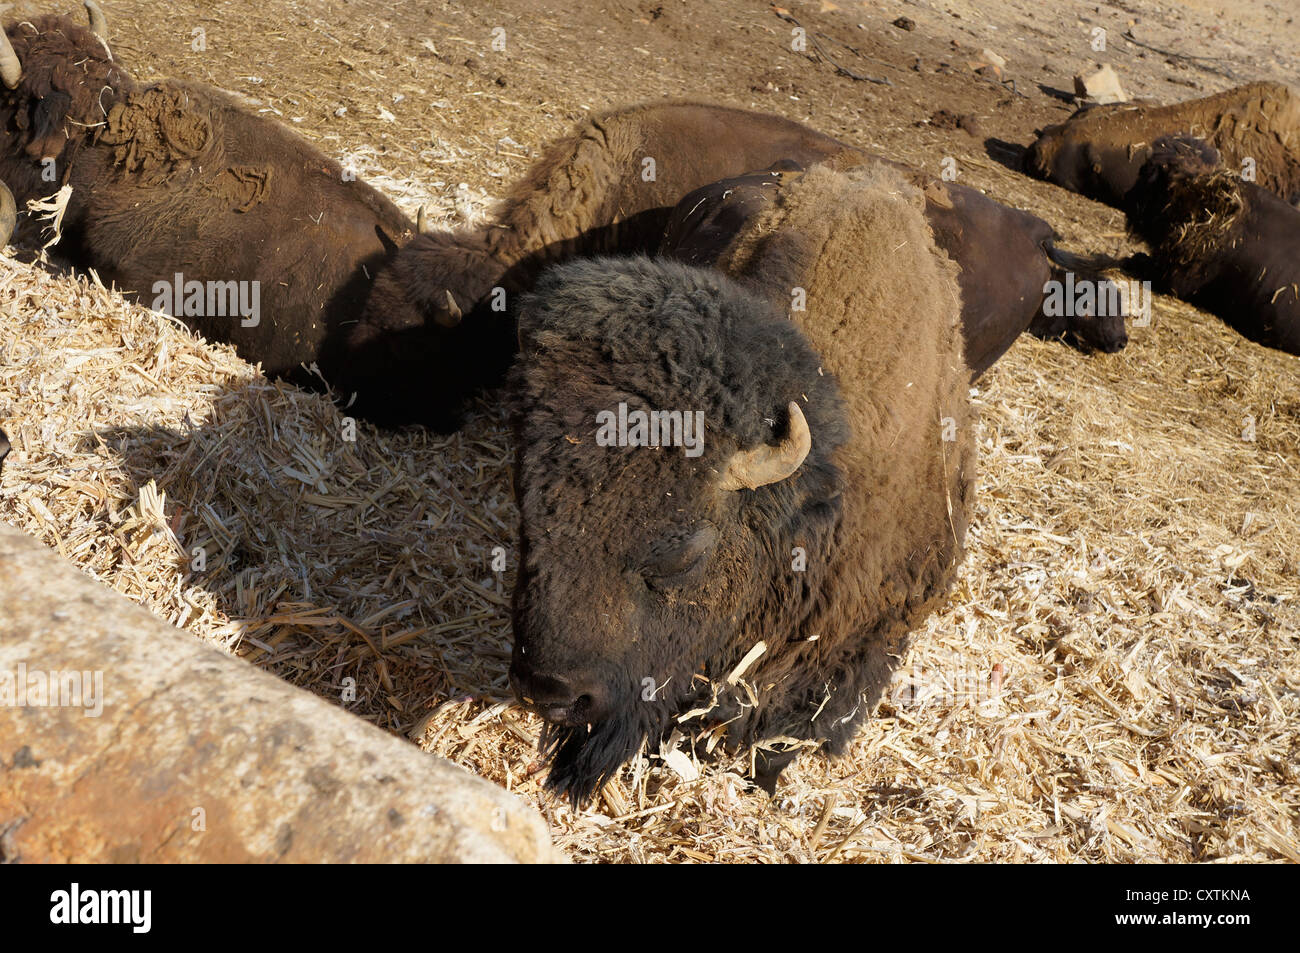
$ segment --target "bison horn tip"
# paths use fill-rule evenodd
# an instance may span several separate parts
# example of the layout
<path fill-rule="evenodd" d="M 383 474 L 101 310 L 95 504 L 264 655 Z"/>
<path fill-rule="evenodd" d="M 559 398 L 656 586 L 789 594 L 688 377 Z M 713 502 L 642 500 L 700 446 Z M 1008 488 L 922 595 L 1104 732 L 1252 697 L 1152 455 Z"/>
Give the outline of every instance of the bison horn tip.
<path fill-rule="evenodd" d="M 10 190 L 4 183 L 0 181 L 0 248 L 7 246 L 16 226 L 17 212 L 15 200 Z M 0 433 L 0 438 L 4 437 Z M 4 443 L 1 438 L 0 443 Z"/>
<path fill-rule="evenodd" d="M 788 406 L 789 420 L 789 431 L 785 439 L 776 447 L 763 444 L 751 450 L 739 451 L 730 458 L 720 484 L 723 490 L 753 489 L 784 480 L 793 475 L 803 463 L 811 449 L 811 432 L 802 411 L 797 402 L 790 402 Z"/>
<path fill-rule="evenodd" d="M 418 234 L 424 234 L 428 232 L 428 226 L 425 207 L 421 206 L 417 213 L 417 218 L 416 222 Z"/>
<path fill-rule="evenodd" d="M 437 309 L 435 313 L 435 321 L 441 326 L 448 328 L 456 327 L 463 319 L 463 313 L 450 290 L 444 290 L 445 299 Z"/>
<path fill-rule="evenodd" d="M 87 11 L 91 30 L 102 40 L 107 48 L 109 34 L 105 15 L 96 0 L 84 0 L 84 5 Z"/>
<path fill-rule="evenodd" d="M 4 30 L 0 27 L 0 78 L 9 89 L 16 88 L 21 78 L 22 71 L 21 64 Z"/>

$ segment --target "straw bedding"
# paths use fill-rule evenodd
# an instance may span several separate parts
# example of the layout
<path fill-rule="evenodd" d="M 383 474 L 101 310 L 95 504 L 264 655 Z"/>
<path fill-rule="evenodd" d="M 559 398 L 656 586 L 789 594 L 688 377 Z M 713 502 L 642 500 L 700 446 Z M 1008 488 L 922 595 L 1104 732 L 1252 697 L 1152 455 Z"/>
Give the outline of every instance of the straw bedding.
<path fill-rule="evenodd" d="M 533 748 L 539 723 L 511 703 L 506 683 L 510 575 L 491 571 L 494 546 L 514 552 L 506 434 L 500 415 L 485 403 L 461 434 L 443 438 L 415 430 L 394 434 L 347 422 L 327 399 L 267 380 L 232 354 L 84 279 L 58 278 L 6 258 L 0 284 L 0 421 L 16 445 L 0 484 L 0 516 L 40 538 L 87 572 L 175 623 L 539 802 L 560 845 L 584 860 L 1299 859 L 1300 694 L 1297 493 L 1300 488 L 1300 410 L 1286 358 L 1240 341 L 1177 302 L 1160 298 L 1156 317 L 1189 346 L 1156 348 L 1141 338 L 1089 379 L 1069 371 L 1081 358 L 1050 343 L 1022 340 L 980 393 L 981 486 L 967 561 L 951 603 L 925 626 L 880 710 L 843 761 L 805 755 L 771 801 L 743 789 L 740 763 L 696 767 L 680 752 L 657 752 L 627 773 L 585 814 L 540 799 Z M 195 548 L 205 551 L 206 569 L 193 569 Z M 357 700 L 341 701 L 352 677 Z"/>
<path fill-rule="evenodd" d="M 513 704 L 506 681 L 516 519 L 509 488 L 510 443 L 500 412 L 486 399 L 460 434 L 386 433 L 346 420 L 326 398 L 268 380 L 236 356 L 82 278 L 55 277 L 6 255 L 0 265 L 0 423 L 15 445 L 0 478 L 0 516 L 49 544 L 86 572 L 190 632 L 505 786 L 540 806 L 560 847 L 583 861 L 1300 861 L 1300 396 L 1295 358 L 1254 346 L 1187 305 L 1157 297 L 1152 328 L 1134 329 L 1127 351 L 1092 358 L 1026 337 L 980 382 L 980 481 L 965 563 L 950 601 L 919 632 L 885 700 L 841 761 L 807 753 L 784 775 L 775 800 L 744 790 L 742 761 L 695 765 L 682 747 L 652 752 L 628 768 L 586 812 L 542 798 L 535 747 L 540 722 Z M 526 162 L 505 122 L 414 143 L 415 157 L 358 146 L 360 136 L 328 144 L 409 210 L 432 200 L 435 221 L 474 216 Z M 994 197 L 1042 209 L 1042 186 L 970 157 L 963 165 L 994 184 Z M 1096 229 L 1119 226 L 1070 197 L 1052 217 L 1072 241 L 1104 251 Z M 918 165 L 931 133 L 881 120 L 881 137 L 915 144 Z M 492 571 L 495 547 L 505 549 L 507 572 Z M 544 131 L 557 134 L 568 121 L 552 116 Z"/>

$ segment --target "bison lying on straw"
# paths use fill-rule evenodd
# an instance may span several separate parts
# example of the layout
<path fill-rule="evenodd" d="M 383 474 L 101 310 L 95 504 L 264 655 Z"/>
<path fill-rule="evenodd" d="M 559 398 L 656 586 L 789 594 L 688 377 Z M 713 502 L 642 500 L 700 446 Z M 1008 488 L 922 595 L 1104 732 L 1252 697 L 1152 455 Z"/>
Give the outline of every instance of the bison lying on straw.
<path fill-rule="evenodd" d="M 1217 152 L 1205 143 L 1183 136 L 1158 139 L 1126 201 L 1130 228 L 1150 245 L 1156 280 L 1171 293 L 1215 314 L 1254 342 L 1300 355 L 1300 262 L 1297 258 L 1297 244 L 1300 240 L 1300 211 L 1270 192 L 1221 168 Z"/>
<path fill-rule="evenodd" d="M 1024 169 L 1032 175 L 1119 208 L 1159 137 L 1185 133 L 1208 140 L 1236 170 L 1252 169 L 1258 184 L 1292 203 L 1300 201 L 1300 94 L 1285 84 L 1260 81 L 1207 97 L 1167 106 L 1120 104 L 1082 109 L 1064 123 L 1046 128 L 1025 154 Z"/>
<path fill-rule="evenodd" d="M 496 381 L 513 357 L 517 336 L 509 296 L 530 286 L 541 268 L 579 254 L 653 252 L 673 207 L 693 190 L 784 161 L 841 168 L 885 160 L 784 118 L 731 108 L 689 103 L 658 103 L 625 108 L 585 121 L 569 136 L 554 144 L 510 191 L 490 226 L 422 235 L 401 250 L 377 279 L 364 318 L 348 339 L 350 352 L 364 355 L 366 365 L 387 368 L 384 403 L 400 420 L 446 419 L 469 393 Z M 981 373 L 1039 316 L 1044 283 L 1060 271 L 1054 260 L 1074 268 L 1082 259 L 1066 260 L 1052 245 L 1053 229 L 1039 218 L 1002 205 L 973 189 L 911 173 L 913 181 L 926 187 L 926 212 L 940 244 L 960 266 L 967 307 L 966 326 L 981 346 L 972 349 L 972 369 Z M 1109 322 L 1068 327 L 1087 345 L 1108 351 L 1124 346 L 1122 315 Z M 1043 333 L 1055 336 L 1067 328 L 1043 325 Z"/>
<path fill-rule="evenodd" d="M 142 85 L 114 60 L 99 35 L 64 17 L 45 16 L 10 24 L 0 40 L 0 164 L 0 174 L 24 209 L 29 201 L 59 193 L 49 207 L 62 220 L 56 251 L 75 267 L 91 268 L 154 308 L 176 315 L 210 340 L 232 343 L 244 358 L 261 363 L 267 372 L 319 387 L 321 374 L 340 391 L 359 386 L 379 370 L 361 367 L 339 340 L 343 327 L 354 322 L 369 292 L 370 278 L 388 254 L 413 235 L 414 227 L 394 204 L 288 128 L 255 114 L 243 100 L 212 88 L 171 78 Z M 30 217 L 19 225 L 19 237 L 36 242 L 40 221 Z"/>
<path fill-rule="evenodd" d="M 641 258 L 576 262 L 550 271 L 521 309 L 521 357 L 513 375 L 522 561 L 515 593 L 512 679 L 518 695 L 548 721 L 542 745 L 553 766 L 547 783 L 578 801 L 590 795 L 647 741 L 658 743 L 680 723 L 733 747 L 767 741 L 756 753 L 756 776 L 767 786 L 800 749 L 820 742 L 839 753 L 877 700 L 916 625 L 946 593 L 961 555 L 975 478 L 973 428 L 961 345 L 956 267 L 935 245 L 924 216 L 924 197 L 894 170 L 871 166 L 844 173 L 815 167 L 748 223 L 729 252 L 734 281 L 712 270 Z M 601 419 L 637 420 L 637 413 L 702 414 L 704 442 L 697 447 L 674 445 L 673 434 L 601 443 Z M 806 303 L 806 310 L 775 308 L 774 300 Z"/>

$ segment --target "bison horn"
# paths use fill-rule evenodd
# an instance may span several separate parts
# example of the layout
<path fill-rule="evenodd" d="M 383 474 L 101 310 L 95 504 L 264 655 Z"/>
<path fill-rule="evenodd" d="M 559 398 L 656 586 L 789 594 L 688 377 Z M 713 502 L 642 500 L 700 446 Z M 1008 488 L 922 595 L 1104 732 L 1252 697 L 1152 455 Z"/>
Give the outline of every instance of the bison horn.
<path fill-rule="evenodd" d="M 445 301 L 435 311 L 435 322 L 443 327 L 450 328 L 457 326 L 462 320 L 463 314 L 450 290 L 445 290 Z"/>
<path fill-rule="evenodd" d="M 96 0 L 84 0 L 84 5 L 88 13 L 90 28 L 103 42 L 107 47 L 109 36 L 106 17 Z"/>
<path fill-rule="evenodd" d="M 16 226 L 16 217 L 17 213 L 15 201 L 11 192 L 4 183 L 0 181 L 0 247 L 7 246 Z"/>
<path fill-rule="evenodd" d="M 428 232 L 428 229 L 425 206 L 421 206 L 417 213 L 417 234 L 424 234 Z"/>
<path fill-rule="evenodd" d="M 4 30 L 0 27 L 0 78 L 8 88 L 12 89 L 16 88 L 21 78 L 22 69 L 21 64 Z"/>
<path fill-rule="evenodd" d="M 763 444 L 752 450 L 738 451 L 729 460 L 720 485 L 723 490 L 753 489 L 787 479 L 801 466 L 811 449 L 811 434 L 806 420 L 798 404 L 792 401 L 788 406 L 789 420 L 789 433 L 778 447 Z"/>

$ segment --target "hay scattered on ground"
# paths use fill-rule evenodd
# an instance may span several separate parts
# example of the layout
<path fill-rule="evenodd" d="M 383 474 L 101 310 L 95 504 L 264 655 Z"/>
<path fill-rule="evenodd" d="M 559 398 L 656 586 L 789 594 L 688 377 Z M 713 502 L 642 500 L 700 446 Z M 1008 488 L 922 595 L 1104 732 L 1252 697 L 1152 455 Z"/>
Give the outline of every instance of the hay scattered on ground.
<path fill-rule="evenodd" d="M 237 357 L 88 282 L 53 277 L 6 258 L 0 288 L 0 421 L 15 445 L 0 484 L 0 516 L 56 548 L 79 567 L 178 625 L 519 792 L 547 811 L 558 843 L 577 858 L 617 860 L 1299 860 L 1297 764 L 1300 760 L 1300 526 L 1300 402 L 1289 380 L 1293 359 L 1248 344 L 1179 303 L 1161 298 L 1152 330 L 1137 330 L 1128 351 L 1091 362 L 1054 344 L 1023 340 L 981 389 L 981 490 L 968 559 L 952 603 L 919 633 L 886 701 L 843 761 L 807 755 L 787 774 L 774 802 L 743 789 L 743 762 L 700 767 L 661 751 L 610 786 L 593 810 L 580 813 L 540 797 L 534 751 L 538 722 L 511 702 L 506 680 L 510 575 L 490 571 L 494 546 L 513 556 L 515 518 L 508 487 L 509 446 L 502 420 L 485 406 L 459 436 L 380 432 L 360 422 L 350 443 L 345 419 L 326 398 L 268 381 Z M 357 700 L 341 702 L 351 677 Z"/>
<path fill-rule="evenodd" d="M 1300 861 L 1300 397 L 1297 360 L 1247 343 L 1215 320 L 1164 297 L 1124 353 L 1091 357 L 1024 338 L 980 385 L 981 484 L 967 560 L 950 603 L 919 632 L 888 696 L 844 760 L 805 756 L 784 775 L 775 801 L 743 789 L 743 760 L 700 767 L 667 750 L 631 767 L 584 813 L 541 797 L 536 762 L 537 720 L 513 705 L 507 685 L 511 575 L 490 570 L 497 545 L 514 565 L 515 515 L 509 492 L 509 439 L 499 413 L 486 402 L 458 436 L 380 432 L 360 422 L 353 443 L 329 400 L 269 381 L 231 354 L 93 285 L 0 258 L 0 423 L 15 444 L 0 480 L 0 516 L 61 551 L 74 564 L 185 629 L 514 790 L 546 812 L 560 847 L 587 861 Z M 357 4 L 219 4 L 213 18 L 121 0 L 114 12 L 118 54 L 147 75 L 149 64 L 256 95 L 411 211 L 428 202 L 435 224 L 469 221 L 582 106 L 691 91 L 694 65 L 656 56 L 660 79 L 592 64 L 604 92 L 559 94 L 572 86 L 570 34 L 589 23 L 507 20 L 518 43 L 501 66 L 481 54 L 492 14 L 438 9 L 425 37 L 401 35 L 381 18 L 353 19 Z M 778 110 L 925 168 L 951 153 L 966 181 L 1047 217 L 1081 251 L 1122 252 L 1123 216 L 1004 169 L 973 138 L 915 127 L 905 108 L 881 109 L 875 92 L 767 64 L 775 84 L 731 84 L 727 102 Z M 212 54 L 175 53 L 160 37 L 187 37 L 195 22 L 210 27 Z M 1005 123 L 1025 126 L 1025 100 L 1010 99 L 990 131 Z M 871 14 L 889 44 L 922 44 L 920 33 L 894 38 L 886 11 Z M 714 55 L 722 40 L 689 34 Z M 718 16 L 740 19 L 740 4 L 724 4 Z"/>

